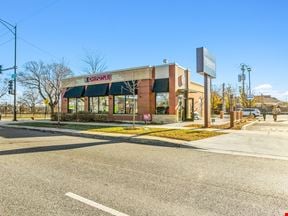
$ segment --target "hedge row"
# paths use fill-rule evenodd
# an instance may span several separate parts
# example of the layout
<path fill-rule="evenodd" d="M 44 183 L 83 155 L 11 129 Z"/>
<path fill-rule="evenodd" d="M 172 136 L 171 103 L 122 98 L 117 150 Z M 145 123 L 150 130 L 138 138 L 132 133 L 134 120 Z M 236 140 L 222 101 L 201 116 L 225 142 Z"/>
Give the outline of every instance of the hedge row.
<path fill-rule="evenodd" d="M 73 121 L 88 122 L 105 121 L 107 121 L 107 115 L 95 114 L 96 113 L 86 112 L 80 112 L 78 113 L 61 113 L 60 116 L 60 120 L 63 121 Z M 57 121 L 58 119 L 58 114 L 56 113 L 52 115 L 51 118 L 52 121 Z"/>

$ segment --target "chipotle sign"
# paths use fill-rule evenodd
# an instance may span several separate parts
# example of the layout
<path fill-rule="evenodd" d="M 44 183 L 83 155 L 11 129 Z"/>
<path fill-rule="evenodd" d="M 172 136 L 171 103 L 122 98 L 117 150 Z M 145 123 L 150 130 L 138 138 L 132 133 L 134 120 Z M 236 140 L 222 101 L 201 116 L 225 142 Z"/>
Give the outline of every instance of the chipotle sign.
<path fill-rule="evenodd" d="M 110 74 L 98 74 L 100 75 L 95 75 L 87 77 L 85 80 L 87 82 L 94 82 L 103 81 L 112 80 L 112 75 Z"/>

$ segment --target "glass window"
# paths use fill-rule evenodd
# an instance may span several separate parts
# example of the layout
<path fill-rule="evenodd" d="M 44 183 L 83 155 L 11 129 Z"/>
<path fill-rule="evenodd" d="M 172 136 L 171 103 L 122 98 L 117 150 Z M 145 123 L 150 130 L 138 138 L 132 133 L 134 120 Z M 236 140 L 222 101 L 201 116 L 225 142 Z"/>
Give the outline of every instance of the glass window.
<path fill-rule="evenodd" d="M 89 97 L 89 111 L 91 112 L 98 113 L 99 109 L 98 108 L 98 97 Z"/>
<path fill-rule="evenodd" d="M 99 113 L 108 113 L 109 109 L 109 100 L 108 96 L 103 96 L 98 98 L 99 102 Z"/>
<path fill-rule="evenodd" d="M 167 92 L 163 93 L 156 93 L 156 114 L 169 114 L 169 93 Z"/>
<path fill-rule="evenodd" d="M 90 112 L 99 113 L 108 113 L 109 111 L 109 100 L 108 96 L 102 96 L 100 97 L 89 97 L 89 110 Z"/>
<path fill-rule="evenodd" d="M 124 113 L 129 114 L 133 114 L 134 100 L 135 98 L 135 113 L 137 113 L 137 96 L 136 94 L 134 98 L 133 95 L 127 95 L 126 98 L 126 112 Z"/>
<path fill-rule="evenodd" d="M 76 108 L 77 112 L 80 112 L 85 110 L 85 99 L 83 98 L 77 98 L 76 101 L 77 101 L 77 105 Z"/>
<path fill-rule="evenodd" d="M 133 98 L 133 95 L 120 95 L 118 96 L 114 96 L 114 113 L 117 114 L 133 114 L 134 100 L 135 98 L 135 113 L 137 113 L 138 112 L 137 107 L 137 96 L 136 94 Z"/>
<path fill-rule="evenodd" d="M 74 113 L 82 111 L 84 111 L 85 105 L 85 99 L 83 98 L 68 98 L 68 113 Z"/>
<path fill-rule="evenodd" d="M 125 114 L 125 97 L 124 95 L 120 95 L 118 96 L 114 96 L 114 113 L 117 114 Z"/>
<path fill-rule="evenodd" d="M 76 98 L 68 98 L 68 113 L 75 113 L 76 111 Z"/>

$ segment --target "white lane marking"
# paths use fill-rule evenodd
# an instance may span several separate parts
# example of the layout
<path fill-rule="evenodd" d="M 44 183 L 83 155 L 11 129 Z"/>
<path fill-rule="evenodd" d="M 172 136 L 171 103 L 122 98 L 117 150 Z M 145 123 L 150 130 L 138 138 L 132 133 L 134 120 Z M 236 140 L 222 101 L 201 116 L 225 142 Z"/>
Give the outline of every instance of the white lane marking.
<path fill-rule="evenodd" d="M 91 206 L 101 210 L 115 216 L 130 216 L 126 214 L 125 214 L 111 208 L 107 207 L 103 205 L 90 200 L 80 196 L 71 192 L 67 192 L 65 195 L 69 197 L 74 199 Z"/>

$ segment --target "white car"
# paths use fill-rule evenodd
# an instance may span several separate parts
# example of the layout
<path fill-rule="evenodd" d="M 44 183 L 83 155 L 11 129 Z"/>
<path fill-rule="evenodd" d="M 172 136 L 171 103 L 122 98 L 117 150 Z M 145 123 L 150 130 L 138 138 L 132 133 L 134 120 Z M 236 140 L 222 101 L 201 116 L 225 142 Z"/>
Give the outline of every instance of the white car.
<path fill-rule="evenodd" d="M 259 117 L 261 114 L 260 110 L 256 108 L 244 108 L 242 109 L 243 115 L 244 116 L 248 116 L 253 115 L 255 117 Z"/>

